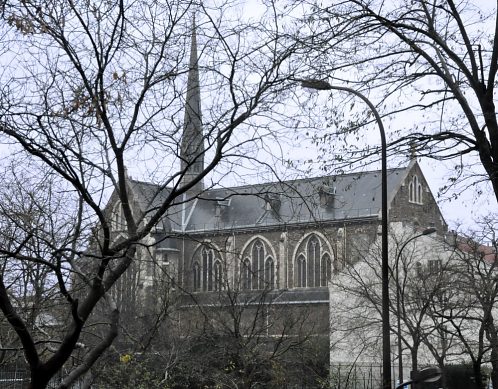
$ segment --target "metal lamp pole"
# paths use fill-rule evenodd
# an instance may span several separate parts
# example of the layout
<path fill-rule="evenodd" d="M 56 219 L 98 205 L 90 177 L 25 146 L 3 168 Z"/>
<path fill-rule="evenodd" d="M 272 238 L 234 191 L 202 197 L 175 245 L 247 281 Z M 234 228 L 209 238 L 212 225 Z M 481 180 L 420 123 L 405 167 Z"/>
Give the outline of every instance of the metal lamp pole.
<path fill-rule="evenodd" d="M 402 348 L 401 325 L 400 302 L 400 289 L 401 289 L 399 281 L 399 261 L 401 257 L 403 251 L 408 244 L 414 240 L 422 236 L 428 235 L 436 232 L 436 228 L 427 228 L 419 234 L 412 237 L 405 242 L 401 247 L 396 257 L 396 294 L 397 316 L 397 329 L 398 333 L 397 337 L 398 359 L 398 375 L 399 383 L 403 383 L 403 371 Z"/>
<path fill-rule="evenodd" d="M 381 213 L 382 243 L 381 268 L 382 290 L 381 304 L 382 308 L 382 333 L 383 385 L 383 389 L 391 389 L 391 364 L 390 357 L 391 353 L 390 346 L 390 329 L 389 306 L 389 272 L 388 249 L 388 223 L 387 200 L 387 147 L 384 127 L 380 116 L 377 110 L 368 98 L 361 93 L 353 89 L 346 87 L 332 85 L 326 81 L 315 79 L 309 79 L 307 80 L 300 80 L 302 87 L 318 90 L 336 90 L 348 92 L 362 99 L 373 113 L 378 126 L 381 138 L 381 197 L 382 209 Z"/>

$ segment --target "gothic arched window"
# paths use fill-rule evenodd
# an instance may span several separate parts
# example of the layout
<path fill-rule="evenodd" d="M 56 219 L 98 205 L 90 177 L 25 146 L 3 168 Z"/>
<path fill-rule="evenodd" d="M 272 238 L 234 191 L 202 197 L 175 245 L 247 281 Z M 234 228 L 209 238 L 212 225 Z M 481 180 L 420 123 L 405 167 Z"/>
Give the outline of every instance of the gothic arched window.
<path fill-rule="evenodd" d="M 193 274 L 193 290 L 195 291 L 199 291 L 201 287 L 201 267 L 198 261 L 194 261 L 193 266 L 193 270 L 192 268 Z"/>
<path fill-rule="evenodd" d="M 221 291 L 222 289 L 222 267 L 221 262 L 220 260 L 216 260 L 214 264 L 214 290 L 217 291 Z"/>
<path fill-rule="evenodd" d="M 203 246 L 195 253 L 192 265 L 192 284 L 194 291 L 207 291 L 220 290 L 220 286 L 222 282 L 222 270 L 221 261 L 217 255 L 215 255 L 215 250 L 211 247 L 207 246 Z"/>
<path fill-rule="evenodd" d="M 252 283 L 253 275 L 251 269 L 251 261 L 247 258 L 243 261 L 242 265 L 241 274 L 241 286 L 243 290 L 248 290 L 252 289 Z"/>
<path fill-rule="evenodd" d="M 265 288 L 272 289 L 273 289 L 275 285 L 274 280 L 274 262 L 272 257 L 268 257 L 265 262 L 264 278 Z"/>
<path fill-rule="evenodd" d="M 409 184 L 409 201 L 413 203 L 422 204 L 423 202 L 423 197 L 422 185 L 419 180 L 417 176 L 415 174 Z"/>
<path fill-rule="evenodd" d="M 264 289 L 265 285 L 264 284 L 264 255 L 265 255 L 263 243 L 259 240 L 257 240 L 253 243 L 252 254 L 252 268 L 254 279 L 252 286 L 255 289 Z"/>
<path fill-rule="evenodd" d="M 316 236 L 311 236 L 308 241 L 307 249 L 308 280 L 307 284 L 309 287 L 320 286 L 320 244 Z"/>
<path fill-rule="evenodd" d="M 212 277 L 213 259 L 214 255 L 213 254 L 213 250 L 204 246 L 202 249 L 202 270 L 203 290 L 212 291 L 213 281 Z"/>
<path fill-rule="evenodd" d="M 327 286 L 328 282 L 331 278 L 331 260 L 330 255 L 326 253 L 322 256 L 321 261 L 321 286 Z"/>
<path fill-rule="evenodd" d="M 306 261 L 305 256 L 301 255 L 297 258 L 296 265 L 296 271 L 297 269 L 296 276 L 296 286 L 299 287 L 306 287 L 307 285 L 306 280 L 307 282 L 306 273 L 307 275 L 306 266 Z"/>
<path fill-rule="evenodd" d="M 332 263 L 329 249 L 328 251 L 324 239 L 314 234 L 312 234 L 301 242 L 297 250 L 294 268 L 294 283 L 295 287 L 320 287 L 327 286 L 329 280 L 331 276 Z"/>
<path fill-rule="evenodd" d="M 260 290 L 268 288 L 273 288 L 275 285 L 275 269 L 274 258 L 271 254 L 271 250 L 266 242 L 259 238 L 258 238 L 248 244 L 241 256 L 245 259 L 241 265 L 241 285 L 243 289 L 254 289 Z M 246 276 L 244 272 L 247 268 L 246 261 L 250 263 L 251 277 L 250 288 L 247 287 L 247 281 L 245 281 Z"/>

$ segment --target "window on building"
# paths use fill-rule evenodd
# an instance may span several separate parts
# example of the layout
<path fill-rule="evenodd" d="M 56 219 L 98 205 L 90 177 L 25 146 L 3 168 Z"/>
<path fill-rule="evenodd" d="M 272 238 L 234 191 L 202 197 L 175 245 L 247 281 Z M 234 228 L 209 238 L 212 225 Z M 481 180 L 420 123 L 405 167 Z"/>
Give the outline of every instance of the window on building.
<path fill-rule="evenodd" d="M 192 272 L 193 270 L 193 290 L 196 291 L 200 291 L 201 289 L 201 267 L 199 262 L 194 260 Z"/>
<path fill-rule="evenodd" d="M 221 291 L 222 289 L 223 282 L 222 275 L 222 265 L 220 260 L 216 260 L 214 264 L 214 290 L 217 291 Z"/>
<path fill-rule="evenodd" d="M 243 290 L 248 290 L 252 289 L 252 281 L 253 277 L 251 269 L 251 261 L 247 258 L 243 261 L 242 265 L 241 274 L 241 286 Z"/>
<path fill-rule="evenodd" d="M 428 270 L 430 274 L 436 274 L 440 272 L 441 270 L 442 264 L 441 260 L 437 259 L 435 260 L 429 260 L 428 263 Z"/>
<path fill-rule="evenodd" d="M 212 274 L 213 272 L 213 250 L 207 247 L 203 247 L 201 252 L 202 262 L 202 280 L 203 290 L 211 291 L 213 286 Z"/>
<path fill-rule="evenodd" d="M 275 271 L 274 258 L 271 254 L 271 250 L 266 242 L 261 239 L 254 239 L 247 247 L 242 254 L 244 261 L 241 265 L 243 265 L 245 261 L 249 261 L 252 278 L 250 284 L 252 289 L 262 290 L 269 287 L 273 287 L 275 278 L 274 271 Z M 245 267 L 241 266 L 241 280 L 245 277 L 243 273 Z M 269 257 L 272 261 L 267 261 Z M 272 275 L 268 273 L 272 271 Z M 245 285 L 243 282 L 241 286 Z"/>
<path fill-rule="evenodd" d="M 268 257 L 265 262 L 265 266 L 264 277 L 265 288 L 272 289 L 273 289 L 275 285 L 274 278 L 274 262 L 272 257 Z"/>
<path fill-rule="evenodd" d="M 316 236 L 311 236 L 308 241 L 307 248 L 307 255 L 308 275 L 308 279 L 307 284 L 309 287 L 320 286 L 320 244 Z"/>
<path fill-rule="evenodd" d="M 307 285 L 307 280 L 306 276 L 307 272 L 306 265 L 306 261 L 305 256 L 301 255 L 297 258 L 296 265 L 296 286 L 299 287 L 306 287 Z"/>
<path fill-rule="evenodd" d="M 192 266 L 193 276 L 193 286 L 195 291 L 207 291 L 220 290 L 220 283 L 222 283 L 222 270 L 221 259 L 216 254 L 214 248 L 207 246 L 203 246 L 194 256 L 194 261 Z"/>
<path fill-rule="evenodd" d="M 297 251 L 296 257 L 297 256 L 294 269 L 294 285 L 297 287 L 320 287 L 327 286 L 329 280 L 331 276 L 332 266 L 332 261 L 330 253 L 326 251 L 323 239 L 312 233 L 308 238 L 303 241 Z M 306 269 L 300 270 L 301 263 L 306 263 Z M 302 277 L 304 272 L 306 275 L 306 279 L 303 283 Z"/>
<path fill-rule="evenodd" d="M 161 250 L 156 250 L 155 261 L 150 261 L 147 265 L 147 274 L 153 276 L 151 275 L 156 274 L 165 279 L 168 277 L 173 275 L 170 272 L 170 264 L 168 254 Z"/>
<path fill-rule="evenodd" d="M 330 255 L 326 253 L 322 256 L 321 263 L 321 286 L 328 286 L 328 282 L 331 278 L 331 271 L 332 267 Z"/>
<path fill-rule="evenodd" d="M 253 243 L 252 254 L 252 268 L 254 280 L 253 279 L 252 287 L 255 289 L 265 289 L 264 276 L 264 272 L 265 268 L 264 263 L 264 255 L 265 255 L 263 243 L 258 239 Z"/>
<path fill-rule="evenodd" d="M 409 184 L 409 201 L 413 203 L 420 204 L 424 203 L 423 202 L 423 195 L 422 184 L 420 183 L 417 175 L 414 175 L 411 180 Z"/>

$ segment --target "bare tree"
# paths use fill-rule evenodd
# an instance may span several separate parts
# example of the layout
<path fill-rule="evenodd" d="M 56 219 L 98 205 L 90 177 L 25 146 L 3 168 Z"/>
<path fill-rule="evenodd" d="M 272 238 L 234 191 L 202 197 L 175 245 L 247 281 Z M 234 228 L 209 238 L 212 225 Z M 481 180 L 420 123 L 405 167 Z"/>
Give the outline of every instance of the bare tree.
<path fill-rule="evenodd" d="M 396 366 L 404 371 L 409 369 L 416 370 L 421 362 L 426 363 L 431 358 L 426 347 L 426 340 L 434 335 L 433 323 L 431 319 L 434 300 L 447 284 L 440 273 L 432 272 L 427 260 L 445 263 L 442 245 L 431 237 L 425 237 L 419 232 L 399 232 L 391 231 L 390 300 L 390 309 L 393 318 L 390 324 L 392 333 L 396 335 L 397 350 L 394 354 L 398 364 L 401 357 L 404 362 Z M 339 352 L 338 359 L 348 360 L 353 364 L 370 364 L 378 362 L 380 344 L 381 308 L 380 248 L 375 244 L 355 248 L 362 259 L 346 267 L 331 280 L 331 327 L 334 332 L 332 336 L 336 343 L 331 343 Z M 410 363 L 405 365 L 406 357 L 410 358 Z M 440 342 L 434 346 L 440 351 Z M 420 240 L 426 240 L 425 248 Z"/>
<path fill-rule="evenodd" d="M 498 156 L 498 126 L 494 95 L 498 65 L 498 7 L 480 8 L 472 2 L 418 0 L 414 1 L 402 0 L 390 2 L 363 0 L 349 0 L 325 6 L 318 2 L 310 1 L 310 14 L 304 17 L 303 40 L 310 34 L 315 38 L 309 41 L 313 46 L 310 51 L 310 78 L 327 78 L 336 84 L 346 84 L 370 96 L 386 120 L 393 120 L 398 129 L 391 134 L 390 147 L 394 155 L 408 154 L 416 150 L 420 155 L 438 159 L 455 159 L 455 168 L 445 190 L 457 184 L 461 190 L 482 181 L 491 183 L 496 198 L 498 198 L 497 160 Z M 329 121 L 335 125 L 339 134 L 350 133 L 357 134 L 358 128 L 372 122 L 371 117 L 351 118 L 354 102 L 329 111 Z M 372 153 L 372 149 L 353 148 L 356 159 L 361 160 Z M 317 140 L 327 143 L 330 133 Z M 338 153 L 338 159 L 350 163 Z"/>
<path fill-rule="evenodd" d="M 177 286 L 166 293 L 155 292 L 151 295 L 156 299 L 169 294 L 170 299 L 162 309 L 139 314 L 137 309 L 130 315 L 121 311 L 120 334 L 102 360 L 106 362 L 92 367 L 92 377 L 86 377 L 98 386 L 118 385 L 131 388 L 137 383 L 147 381 L 151 385 L 162 383 L 174 388 L 202 388 L 206 387 L 249 388 L 260 386 L 279 388 L 286 385 L 325 382 L 328 369 L 328 344 L 322 340 L 328 337 L 326 323 L 312 308 L 288 304 L 289 291 L 273 289 L 267 273 L 251 272 L 249 282 L 256 286 L 268 283 L 259 289 L 248 288 L 247 281 L 241 273 L 234 277 L 234 263 L 227 264 L 226 256 L 216 251 L 216 265 L 223 257 L 220 271 L 216 270 L 205 292 L 187 290 Z M 213 251 L 215 246 L 204 242 L 202 248 Z M 88 324 L 92 325 L 102 319 L 97 317 Z M 94 330 L 92 337 L 98 336 Z"/>
<path fill-rule="evenodd" d="M 27 330 L 34 334 L 40 354 L 46 355 L 56 349 L 60 342 L 57 332 L 58 323 L 64 320 L 64 314 L 56 308 L 61 301 L 61 297 L 57 292 L 57 280 L 67 280 L 68 274 L 64 274 L 56 265 L 51 269 L 44 264 L 43 260 L 54 248 L 57 242 L 67 241 L 71 234 L 71 228 L 65 228 L 65 224 L 76 215 L 67 208 L 63 198 L 53 191 L 51 177 L 44 177 L 39 181 L 32 180 L 29 176 L 7 169 L 7 174 L 1 174 L 3 185 L 1 190 L 0 219 L 1 228 L 0 239 L 1 277 L 3 281 L 4 298 L 8 298 L 18 315 L 18 320 L 22 320 Z M 2 343 L 2 352 L 10 354 L 12 351 L 21 352 L 23 348 L 19 338 L 14 335 L 16 328 L 8 328 L 5 322 L 2 329 L 2 338 L 9 333 Z M 18 250 L 18 257 L 10 257 L 8 253 Z M 14 318 L 5 315 L 8 321 Z"/>
<path fill-rule="evenodd" d="M 318 347 L 328 335 L 325 328 L 319 329 L 319 316 L 308 307 L 295 305 L 291 306 L 287 303 L 286 294 L 293 293 L 286 290 L 274 290 L 270 284 L 258 290 L 248 288 L 243 275 L 239 274 L 234 282 L 229 276 L 230 272 L 225 264 L 222 278 L 216 292 L 183 296 L 183 308 L 179 308 L 183 328 L 189 336 L 189 348 L 171 372 L 171 386 L 176 387 L 193 387 L 251 388 L 258 387 L 279 388 L 285 386 L 305 383 L 313 385 L 325 380 L 328 369 L 328 347 Z M 253 280 L 263 280 L 263 275 L 252 273 Z"/>
<path fill-rule="evenodd" d="M 483 365 L 491 363 L 491 378 L 494 386 L 498 381 L 498 350 L 496 321 L 494 309 L 498 295 L 496 280 L 496 255 L 495 226 L 491 218 L 483 223 L 481 232 L 459 237 L 450 243 L 454 251 L 451 260 L 451 264 L 445 271 L 448 275 L 448 286 L 445 290 L 443 304 L 433 311 L 439 322 L 444 323 L 444 333 L 458 340 L 458 351 L 466 358 L 470 358 L 476 384 L 485 387 L 485 380 L 483 374 Z"/>
<path fill-rule="evenodd" d="M 414 236 L 395 234 L 391 236 L 393 251 L 393 261 L 391 267 L 391 294 L 390 307 L 394 319 L 391 324 L 391 331 L 395 334 L 403 352 L 410 355 L 410 368 L 415 370 L 424 364 L 437 362 L 441 368 L 456 362 L 468 362 L 472 367 L 472 372 L 477 387 L 486 388 L 485 364 L 491 364 L 491 378 L 494 384 L 496 377 L 496 339 L 497 333 L 494 308 L 497 299 L 495 228 L 492 218 L 483 222 L 481 231 L 464 236 L 450 233 L 444 242 L 436 238 L 418 238 L 436 240 L 426 247 L 417 239 L 409 240 Z M 346 342 L 349 351 L 357 350 L 359 362 L 363 362 L 374 355 L 377 347 L 380 319 L 380 290 L 379 259 L 374 247 L 364 251 L 364 260 L 344 268 L 332 282 L 331 296 L 337 295 L 337 304 L 331 304 L 331 328 L 338 328 L 338 334 L 334 338 L 338 339 L 337 350 Z"/>
<path fill-rule="evenodd" d="M 286 74 L 291 68 L 288 59 L 294 50 L 278 32 L 272 6 L 258 24 L 232 20 L 228 4 L 213 9 L 188 1 L 154 2 L 37 2 L 2 1 L 2 61 L 0 101 L 0 134 L 3 144 L 8 145 L 17 170 L 26 169 L 31 175 L 49 177 L 44 190 L 57 195 L 60 208 L 43 208 L 34 192 L 32 202 L 42 209 L 48 223 L 31 226 L 19 238 L 4 242 L 1 253 L 4 261 L 39 267 L 54 294 L 65 302 L 58 305 L 65 320 L 52 353 L 44 353 L 36 336 L 14 302 L 9 283 L 24 268 L 8 269 L 0 280 L 0 308 L 19 338 L 31 373 L 31 388 L 43 388 L 66 363 L 77 346 L 82 333 L 90 331 L 86 323 L 98 304 L 107 304 L 108 323 L 101 341 L 85 351 L 78 365 L 66 374 L 60 386 L 66 387 L 87 372 L 100 355 L 111 345 L 118 332 L 119 308 L 109 291 L 134 263 L 135 254 L 145 238 L 172 206 L 200 192 L 200 181 L 212 173 L 213 184 L 243 158 L 252 142 L 260 142 L 267 132 L 265 116 L 285 87 Z M 200 123 L 199 111 L 190 105 L 187 76 L 198 72 L 203 82 L 204 109 L 202 138 L 205 148 L 199 149 L 182 142 L 183 114 L 187 105 L 185 128 Z M 159 185 L 146 207 L 139 212 L 128 186 L 127 168 L 139 164 L 138 174 L 146 174 Z M 105 207 L 113 190 L 124 221 L 124 232 L 119 240 L 112 234 L 111 211 Z M 188 60 L 190 43 L 196 34 L 201 42 L 200 62 Z M 41 239 L 44 252 L 31 252 L 28 248 Z M 17 182 L 29 194 L 30 180 Z M 11 216 L 16 225 L 21 224 L 23 214 Z M 29 278 L 25 287 L 31 290 L 37 286 Z M 259 115 L 262 121 L 253 120 L 251 128 L 245 122 Z M 195 9 L 196 23 L 190 17 Z"/>

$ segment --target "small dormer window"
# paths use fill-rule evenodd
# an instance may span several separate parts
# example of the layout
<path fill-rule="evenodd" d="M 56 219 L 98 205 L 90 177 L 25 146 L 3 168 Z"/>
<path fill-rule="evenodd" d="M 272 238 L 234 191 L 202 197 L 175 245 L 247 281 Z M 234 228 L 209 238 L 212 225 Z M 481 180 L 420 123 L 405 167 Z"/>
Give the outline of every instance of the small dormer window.
<path fill-rule="evenodd" d="M 276 213 L 278 213 L 280 209 L 281 205 L 281 199 L 280 194 L 276 193 L 267 193 L 265 197 L 265 209 L 268 211 L 272 211 Z"/>
<path fill-rule="evenodd" d="M 324 207 L 333 207 L 334 205 L 337 190 L 335 186 L 323 185 L 322 186 L 319 191 L 320 205 Z"/>
<path fill-rule="evenodd" d="M 409 184 L 409 202 L 418 204 L 422 204 L 423 202 L 423 194 L 422 185 L 419 180 L 417 175 L 414 175 L 411 180 Z"/>
<path fill-rule="evenodd" d="M 231 203 L 231 199 L 226 199 L 218 198 L 216 202 L 215 213 L 216 217 L 220 217 L 226 215 Z"/>

